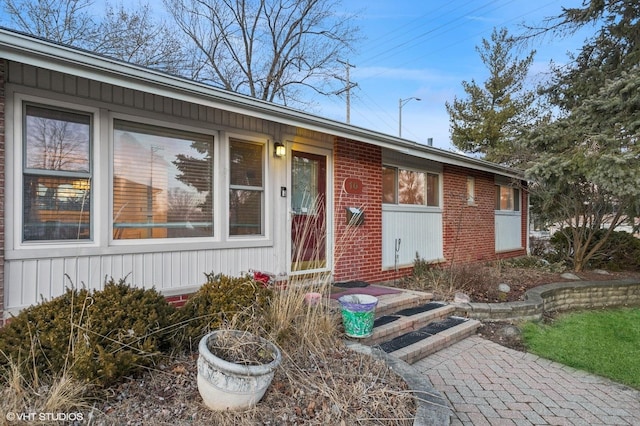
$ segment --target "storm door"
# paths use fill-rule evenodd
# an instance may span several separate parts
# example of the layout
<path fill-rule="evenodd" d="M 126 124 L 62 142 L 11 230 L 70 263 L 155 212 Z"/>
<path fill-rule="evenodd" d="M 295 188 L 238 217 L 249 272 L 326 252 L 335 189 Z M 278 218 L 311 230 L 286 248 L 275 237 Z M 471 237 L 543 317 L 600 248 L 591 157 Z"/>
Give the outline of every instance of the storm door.
<path fill-rule="evenodd" d="M 327 189 L 327 156 L 298 151 L 292 151 L 291 170 L 291 194 L 290 198 L 291 218 L 291 272 L 297 272 L 319 270 L 327 267 L 327 201 L 326 197 Z"/>

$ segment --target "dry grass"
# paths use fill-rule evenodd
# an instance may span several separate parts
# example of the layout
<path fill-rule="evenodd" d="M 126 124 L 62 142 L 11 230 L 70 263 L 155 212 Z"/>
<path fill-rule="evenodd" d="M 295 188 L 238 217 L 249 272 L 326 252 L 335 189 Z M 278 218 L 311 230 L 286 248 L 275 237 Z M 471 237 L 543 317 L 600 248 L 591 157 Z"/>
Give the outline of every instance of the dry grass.
<path fill-rule="evenodd" d="M 252 409 L 242 412 L 223 411 L 215 412 L 204 407 L 196 386 L 195 356 L 183 355 L 171 359 L 139 378 L 130 380 L 112 389 L 113 396 L 97 408 L 105 414 L 97 418 L 96 425 L 125 424 L 146 424 L 163 425 L 178 424 L 236 426 L 275 425 L 409 425 L 413 423 L 415 408 L 414 400 L 403 382 L 383 363 L 346 349 L 342 344 L 316 352 L 294 354 L 283 350 L 283 359 L 263 399 Z"/>
<path fill-rule="evenodd" d="M 17 369 L 7 376 L 9 380 L 2 388 L 2 410 L 16 412 L 81 410 L 92 415 L 92 424 L 156 424 L 230 425 L 237 426 L 263 424 L 294 425 L 361 425 L 412 425 L 415 412 L 415 402 L 405 383 L 382 362 L 347 349 L 341 338 L 338 313 L 331 308 L 329 297 L 323 297 L 315 304 L 304 301 L 306 293 L 330 294 L 331 276 L 324 269 L 324 248 L 318 246 L 311 258 L 307 251 L 301 259 L 292 259 L 294 265 L 304 265 L 310 273 L 291 276 L 285 288 L 276 289 L 268 305 L 239 313 L 224 328 L 245 330 L 276 343 L 282 351 L 282 362 L 276 370 L 274 379 L 261 402 L 254 408 L 244 412 L 212 412 L 203 405 L 196 384 L 196 354 L 171 354 L 140 377 L 133 377 L 106 390 L 102 398 L 91 407 L 84 397 L 89 389 L 64 376 L 50 384 L 46 392 L 27 386 Z M 314 232 L 325 234 L 325 229 L 317 229 L 317 223 L 310 222 L 300 236 L 320 242 L 318 235 L 310 236 Z M 358 229 L 350 226 L 342 238 L 349 239 Z M 342 245 L 337 241 L 336 250 Z M 340 259 L 337 252 L 333 258 Z"/>
<path fill-rule="evenodd" d="M 35 413 L 34 417 L 30 419 L 30 423 L 40 423 L 40 415 L 50 413 L 82 413 L 83 416 L 91 410 L 91 404 L 85 395 L 89 394 L 90 386 L 73 379 L 64 371 L 59 377 L 51 378 L 42 378 L 36 383 L 28 380 L 21 374 L 19 365 L 15 362 L 9 362 L 7 369 L 0 374 L 0 424 L 6 421 L 10 423 L 12 414 L 17 415 Z"/>
<path fill-rule="evenodd" d="M 485 292 L 497 292 L 497 288 L 500 278 L 500 270 L 494 267 L 482 267 L 478 265 L 456 265 L 448 266 L 430 265 L 421 260 L 416 260 L 413 275 L 401 280 L 399 286 L 405 288 L 419 291 L 432 292 L 435 300 L 453 300 L 456 292 L 470 293 Z"/>

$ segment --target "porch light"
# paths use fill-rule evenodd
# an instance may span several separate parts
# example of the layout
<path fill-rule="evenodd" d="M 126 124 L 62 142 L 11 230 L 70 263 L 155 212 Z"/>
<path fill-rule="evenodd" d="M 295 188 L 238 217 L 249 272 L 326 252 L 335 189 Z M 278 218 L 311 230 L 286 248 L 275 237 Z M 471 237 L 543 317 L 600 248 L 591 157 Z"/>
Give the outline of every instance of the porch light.
<path fill-rule="evenodd" d="M 275 142 L 274 145 L 274 153 L 276 157 L 284 157 L 286 154 L 286 149 L 284 145 L 280 142 Z"/>

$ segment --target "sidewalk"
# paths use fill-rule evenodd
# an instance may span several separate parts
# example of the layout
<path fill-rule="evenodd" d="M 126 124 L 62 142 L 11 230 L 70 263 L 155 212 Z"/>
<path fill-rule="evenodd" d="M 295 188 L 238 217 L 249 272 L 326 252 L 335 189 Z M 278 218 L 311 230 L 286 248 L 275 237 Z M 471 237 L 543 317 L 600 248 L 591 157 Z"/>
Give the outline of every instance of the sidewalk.
<path fill-rule="evenodd" d="M 434 387 L 448 399 L 454 410 L 452 425 L 605 425 L 640 425 L 640 392 L 608 380 L 543 359 L 533 355 L 512 350 L 477 336 L 473 336 L 413 364 L 420 373 L 428 377 Z"/>

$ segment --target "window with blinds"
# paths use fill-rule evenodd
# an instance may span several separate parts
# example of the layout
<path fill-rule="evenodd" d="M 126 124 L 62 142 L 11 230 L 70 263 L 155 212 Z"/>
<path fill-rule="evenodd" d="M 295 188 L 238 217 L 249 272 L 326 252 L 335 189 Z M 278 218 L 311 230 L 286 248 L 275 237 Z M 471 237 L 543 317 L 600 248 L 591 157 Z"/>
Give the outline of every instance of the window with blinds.
<path fill-rule="evenodd" d="M 255 143 L 234 139 L 229 141 L 230 155 L 229 220 L 229 235 L 233 236 L 246 235 L 263 235 L 264 199 L 264 155 L 265 148 L 264 144 Z"/>
<path fill-rule="evenodd" d="M 118 120 L 114 120 L 113 170 L 113 239 L 179 238 L 184 237 L 213 237 L 213 136 Z"/>
<path fill-rule="evenodd" d="M 70 240 L 87 240 L 91 238 L 91 161 L 92 115 L 81 112 L 24 104 L 23 181 L 23 241 Z"/>

